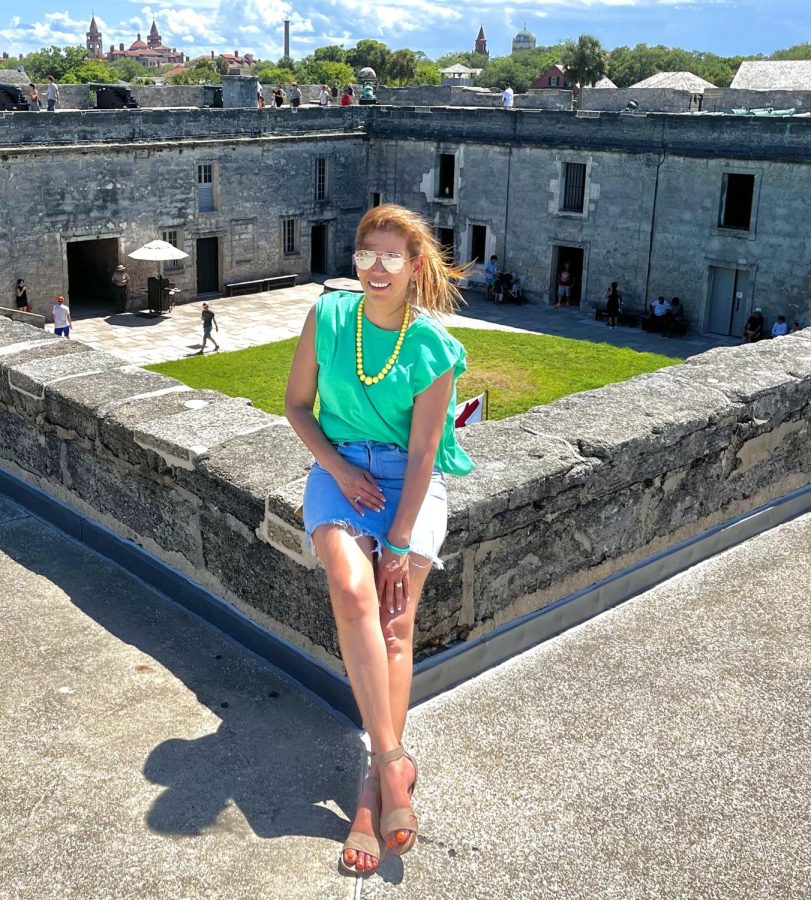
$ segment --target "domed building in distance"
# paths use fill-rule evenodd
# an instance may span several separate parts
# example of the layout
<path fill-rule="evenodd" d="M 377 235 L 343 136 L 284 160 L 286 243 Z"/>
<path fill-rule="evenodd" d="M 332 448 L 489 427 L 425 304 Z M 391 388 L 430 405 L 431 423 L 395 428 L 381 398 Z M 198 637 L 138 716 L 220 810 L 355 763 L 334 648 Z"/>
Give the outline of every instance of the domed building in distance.
<path fill-rule="evenodd" d="M 526 25 L 524 25 L 524 29 L 520 31 L 513 37 L 512 44 L 512 53 L 524 50 L 532 50 L 536 48 L 536 36 L 531 32 L 526 29 Z"/>

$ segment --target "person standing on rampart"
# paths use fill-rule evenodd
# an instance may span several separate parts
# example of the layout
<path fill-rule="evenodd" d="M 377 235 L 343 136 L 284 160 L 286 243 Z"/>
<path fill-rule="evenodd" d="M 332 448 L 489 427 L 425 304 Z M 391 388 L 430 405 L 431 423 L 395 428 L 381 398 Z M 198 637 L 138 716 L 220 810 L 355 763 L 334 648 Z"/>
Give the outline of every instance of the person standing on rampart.
<path fill-rule="evenodd" d="M 514 92 L 510 85 L 507 85 L 504 90 L 502 94 L 502 108 L 512 108 L 514 105 Z"/>
<path fill-rule="evenodd" d="M 290 89 L 289 96 L 290 107 L 293 112 L 297 112 L 301 102 L 302 94 L 296 82 L 293 82 Z"/>
<path fill-rule="evenodd" d="M 28 110 L 39 112 L 41 109 L 39 94 L 35 84 L 32 81 L 29 85 Z"/>
<path fill-rule="evenodd" d="M 46 93 L 47 105 L 47 110 L 50 112 L 54 112 L 60 100 L 60 95 L 59 88 L 52 75 L 47 75 L 47 89 Z"/>

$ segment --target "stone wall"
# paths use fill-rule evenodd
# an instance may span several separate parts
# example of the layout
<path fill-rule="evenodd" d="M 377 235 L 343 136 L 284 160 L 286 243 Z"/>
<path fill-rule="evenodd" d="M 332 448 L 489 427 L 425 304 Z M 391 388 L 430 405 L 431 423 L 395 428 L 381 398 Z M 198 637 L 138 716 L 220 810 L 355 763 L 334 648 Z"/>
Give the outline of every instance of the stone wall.
<path fill-rule="evenodd" d="M 362 135 L 349 133 L 323 134 L 325 119 L 342 112 L 313 110 L 312 118 L 321 117 L 320 129 L 312 125 L 313 135 L 289 136 L 233 141 L 196 140 L 63 147 L 41 144 L 8 148 L 0 154 L 0 196 L 16 196 L 12 203 L 0 205 L 0 281 L 3 293 L 11 299 L 16 278 L 26 278 L 33 311 L 48 316 L 56 294 L 67 296 L 75 315 L 85 298 L 72 280 L 71 256 L 81 241 L 90 254 L 93 241 L 115 241 L 97 278 L 106 285 L 117 262 L 128 264 L 134 308 L 145 304 L 147 278 L 156 274 L 155 264 L 130 260 L 127 254 L 171 229 L 188 258 L 165 270 L 187 301 L 198 295 L 197 268 L 198 239 L 216 238 L 219 288 L 229 281 L 292 273 L 308 278 L 311 270 L 311 230 L 316 224 L 327 226 L 327 267 L 333 273 L 350 272 L 352 241 L 366 195 L 366 143 Z M 201 211 L 197 181 L 199 164 L 212 166 L 214 211 Z M 315 198 L 315 166 L 318 158 L 327 159 L 327 195 L 324 201 Z M 118 113 L 62 113 L 67 132 L 73 119 L 82 121 L 75 127 L 91 129 L 94 116 L 117 117 Z M 222 113 L 233 122 L 244 114 L 273 115 L 269 111 L 215 110 L 192 112 L 191 121 L 204 112 Z M 296 247 L 288 253 L 283 242 L 283 221 L 294 219 Z M 148 131 L 151 116 L 165 117 L 165 112 L 135 112 L 134 117 Z M 37 191 L 15 191 L 22 178 L 37 186 Z M 298 123 L 309 117 L 303 112 L 291 116 Z M 107 298 L 111 311 L 114 307 L 111 293 Z M 45 114 L 29 114 L 30 118 L 45 118 Z M 33 240 L 37 254 L 27 249 Z M 93 302 L 103 300 L 102 290 Z"/>
<path fill-rule="evenodd" d="M 775 109 L 786 109 L 793 108 L 799 111 L 811 111 L 811 91 L 806 90 L 788 91 L 779 91 L 771 90 L 765 91 L 747 90 L 727 88 L 707 89 L 704 93 L 704 98 L 702 106 L 702 111 L 717 112 L 730 108 L 758 108 L 771 107 Z"/>
<path fill-rule="evenodd" d="M 431 575 L 417 617 L 416 648 L 421 655 L 485 633 L 719 523 L 811 482 L 811 329 L 799 334 L 754 345 L 710 351 L 681 365 L 567 398 L 512 418 L 465 429 L 460 438 L 478 465 L 471 477 L 449 479 L 450 530 L 443 552 L 446 569 Z M 169 378 L 124 364 L 117 358 L 0 318 L 0 466 L 141 546 L 328 663 L 337 667 L 337 645 L 323 575 L 303 552 L 300 523 L 293 512 L 301 499 L 310 457 L 284 419 L 265 414 L 242 400 L 190 389 Z"/>
<path fill-rule="evenodd" d="M 682 90 L 647 88 L 640 89 L 632 88 L 601 89 L 595 88 L 584 88 L 579 97 L 579 109 L 587 110 L 623 111 L 631 100 L 637 101 L 639 112 L 654 112 L 673 113 L 688 112 L 691 108 L 691 92 Z"/>
<path fill-rule="evenodd" d="M 502 104 L 500 91 L 472 91 L 456 85 L 425 85 L 402 88 L 391 88 L 380 86 L 375 88 L 376 96 L 380 104 L 399 106 L 418 106 L 435 107 L 450 106 L 499 108 Z M 572 92 L 563 90 L 544 90 L 515 95 L 514 102 L 516 108 L 567 110 L 572 109 Z"/>

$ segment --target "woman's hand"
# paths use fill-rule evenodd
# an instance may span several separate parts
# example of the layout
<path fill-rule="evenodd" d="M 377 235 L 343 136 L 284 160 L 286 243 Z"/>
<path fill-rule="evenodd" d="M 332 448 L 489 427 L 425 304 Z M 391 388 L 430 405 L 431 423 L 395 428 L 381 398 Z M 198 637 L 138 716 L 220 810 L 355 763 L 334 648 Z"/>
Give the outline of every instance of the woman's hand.
<path fill-rule="evenodd" d="M 362 505 L 379 512 L 385 506 L 385 497 L 378 487 L 374 478 L 369 471 L 344 461 L 337 472 L 332 473 L 342 492 L 354 509 L 362 515 L 363 513 Z"/>
<path fill-rule="evenodd" d="M 376 574 L 377 588 L 380 604 L 385 606 L 390 614 L 403 611 L 410 599 L 409 590 L 409 554 L 394 554 L 383 545 L 379 557 Z"/>

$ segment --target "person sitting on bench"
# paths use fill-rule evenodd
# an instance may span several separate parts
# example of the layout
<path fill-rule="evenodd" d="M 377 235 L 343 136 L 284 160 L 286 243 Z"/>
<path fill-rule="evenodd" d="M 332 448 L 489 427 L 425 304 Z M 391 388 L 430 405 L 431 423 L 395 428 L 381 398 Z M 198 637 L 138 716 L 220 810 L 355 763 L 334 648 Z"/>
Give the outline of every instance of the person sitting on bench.
<path fill-rule="evenodd" d="M 675 335 L 682 334 L 686 331 L 685 313 L 684 308 L 678 297 L 673 297 L 670 302 L 670 309 L 664 319 L 662 335 L 671 338 Z"/>

